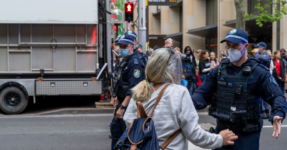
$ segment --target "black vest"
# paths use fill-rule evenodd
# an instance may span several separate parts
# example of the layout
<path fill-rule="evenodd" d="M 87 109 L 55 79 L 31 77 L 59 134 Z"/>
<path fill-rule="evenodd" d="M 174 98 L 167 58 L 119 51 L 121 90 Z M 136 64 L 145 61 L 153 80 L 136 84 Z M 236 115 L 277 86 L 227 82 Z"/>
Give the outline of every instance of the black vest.
<path fill-rule="evenodd" d="M 252 71 L 258 64 L 257 60 L 252 60 L 252 66 L 246 66 L 239 71 L 236 75 L 229 75 L 226 68 L 229 62 L 229 58 L 221 63 L 218 69 L 217 84 L 217 89 L 215 95 L 215 99 L 213 100 L 212 105 L 209 111 L 209 114 L 221 121 L 228 123 L 233 124 L 241 125 L 243 129 L 249 124 L 253 124 L 257 122 L 261 117 L 261 98 L 255 94 L 247 92 L 247 83 L 248 79 L 253 79 Z"/>

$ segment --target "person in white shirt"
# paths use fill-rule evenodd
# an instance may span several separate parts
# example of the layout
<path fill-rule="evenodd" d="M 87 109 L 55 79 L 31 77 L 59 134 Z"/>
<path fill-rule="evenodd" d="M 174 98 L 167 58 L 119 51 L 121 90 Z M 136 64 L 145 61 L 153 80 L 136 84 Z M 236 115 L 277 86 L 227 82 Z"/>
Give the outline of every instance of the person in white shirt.
<path fill-rule="evenodd" d="M 210 133 L 202 129 L 198 123 L 199 118 L 187 89 L 180 85 L 182 72 L 180 55 L 179 55 L 173 50 L 166 48 L 161 48 L 154 52 L 147 63 L 145 72 L 146 76 L 146 80 L 142 81 L 132 89 L 132 98 L 125 113 L 124 117 L 127 127 L 129 127 L 133 119 L 137 119 L 137 107 L 136 102 L 140 101 L 148 115 L 151 113 L 157 97 L 162 89 L 166 84 L 170 84 L 165 91 L 160 101 L 155 109 L 152 117 L 160 146 L 176 131 L 180 129 L 183 131 L 169 144 L 165 150 L 187 150 L 188 146 L 188 141 L 192 142 L 193 144 L 203 148 L 212 149 L 218 148 L 224 145 L 233 145 L 237 137 L 232 131 L 228 130 L 215 134 Z"/>
<path fill-rule="evenodd" d="M 270 66 L 270 72 L 272 76 L 274 65 L 274 64 L 272 60 L 274 60 L 271 58 L 273 58 L 271 50 L 266 50 L 267 54 L 269 54 L 271 59 Z"/>

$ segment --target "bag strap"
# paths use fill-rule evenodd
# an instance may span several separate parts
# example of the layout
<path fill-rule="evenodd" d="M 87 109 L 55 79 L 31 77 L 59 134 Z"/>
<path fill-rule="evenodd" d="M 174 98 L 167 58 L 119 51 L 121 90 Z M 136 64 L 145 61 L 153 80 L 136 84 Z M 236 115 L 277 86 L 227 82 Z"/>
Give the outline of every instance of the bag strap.
<path fill-rule="evenodd" d="M 164 92 L 166 89 L 170 84 L 165 85 L 164 87 L 159 94 L 157 98 L 152 111 L 149 116 L 151 118 L 155 109 L 157 105 L 161 99 L 164 93 Z"/>
<path fill-rule="evenodd" d="M 146 112 L 141 102 L 139 101 L 136 103 L 137 107 L 137 118 L 146 118 L 147 116 Z"/>
<path fill-rule="evenodd" d="M 182 130 L 180 129 L 178 130 L 169 137 L 160 148 L 163 150 L 173 141 Z"/>

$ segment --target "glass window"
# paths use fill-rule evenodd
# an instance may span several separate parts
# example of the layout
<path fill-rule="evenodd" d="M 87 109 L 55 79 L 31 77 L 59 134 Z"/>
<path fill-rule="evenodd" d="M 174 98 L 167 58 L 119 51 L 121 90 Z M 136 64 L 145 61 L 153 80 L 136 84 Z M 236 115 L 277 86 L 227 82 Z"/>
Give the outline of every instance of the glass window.
<path fill-rule="evenodd" d="M 259 10 L 254 8 L 259 2 L 256 0 L 248 0 L 248 13 L 251 14 L 255 15 L 259 15 L 260 11 L 259 13 Z M 270 4 L 270 0 L 261 0 L 261 2 L 260 2 L 262 7 L 265 7 L 265 4 L 268 4 L 271 6 L 267 8 L 265 9 L 270 13 L 272 13 L 272 5 L 271 5 Z"/>
<path fill-rule="evenodd" d="M 218 10 L 217 7 L 217 2 L 218 4 L 217 0 L 206 0 L 206 25 L 210 25 L 218 23 L 217 22 L 217 13 L 218 15 L 217 10 Z"/>

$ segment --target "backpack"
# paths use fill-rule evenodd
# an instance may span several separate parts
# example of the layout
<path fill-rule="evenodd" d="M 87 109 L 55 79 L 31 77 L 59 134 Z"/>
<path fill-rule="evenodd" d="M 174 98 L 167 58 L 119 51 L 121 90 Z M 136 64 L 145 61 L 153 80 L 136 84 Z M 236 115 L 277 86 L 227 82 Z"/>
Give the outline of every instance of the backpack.
<path fill-rule="evenodd" d="M 117 150 L 159 150 L 160 148 L 163 150 L 169 145 L 172 141 L 181 131 L 181 129 L 178 130 L 169 137 L 165 143 L 161 146 L 159 146 L 154 124 L 152 117 L 154 110 L 162 97 L 165 90 L 169 85 L 168 83 L 161 91 L 159 95 L 156 100 L 155 104 L 151 113 L 148 117 L 146 113 L 146 112 L 141 102 L 137 102 L 137 119 L 133 119 L 130 126 L 123 134 L 118 141 L 114 149 Z"/>

